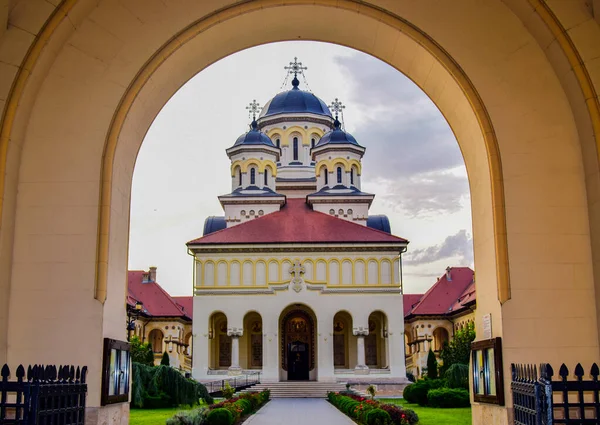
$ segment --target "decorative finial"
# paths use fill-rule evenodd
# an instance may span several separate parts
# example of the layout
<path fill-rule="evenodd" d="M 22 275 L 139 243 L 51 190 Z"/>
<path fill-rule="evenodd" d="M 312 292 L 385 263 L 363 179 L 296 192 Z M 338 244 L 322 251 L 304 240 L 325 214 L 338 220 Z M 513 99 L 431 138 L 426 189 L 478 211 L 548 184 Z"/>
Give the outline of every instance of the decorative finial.
<path fill-rule="evenodd" d="M 249 113 L 249 117 L 253 117 L 252 118 L 255 122 L 257 113 L 259 112 L 260 104 L 257 103 L 256 99 L 255 99 L 245 108 L 247 109 Z"/>
<path fill-rule="evenodd" d="M 288 71 L 289 74 L 294 74 L 294 77 L 297 78 L 297 74 L 299 73 L 303 74 L 303 70 L 307 70 L 307 67 L 303 66 L 302 62 L 298 62 L 296 57 L 294 57 L 294 61 L 289 63 L 289 66 L 285 66 L 284 69 Z"/>
<path fill-rule="evenodd" d="M 343 105 L 341 101 L 340 102 L 338 98 L 334 98 L 336 99 L 329 105 L 330 110 L 335 113 L 335 117 L 337 121 L 339 117 L 339 113 L 343 113 L 343 109 L 345 109 L 345 105 Z"/>

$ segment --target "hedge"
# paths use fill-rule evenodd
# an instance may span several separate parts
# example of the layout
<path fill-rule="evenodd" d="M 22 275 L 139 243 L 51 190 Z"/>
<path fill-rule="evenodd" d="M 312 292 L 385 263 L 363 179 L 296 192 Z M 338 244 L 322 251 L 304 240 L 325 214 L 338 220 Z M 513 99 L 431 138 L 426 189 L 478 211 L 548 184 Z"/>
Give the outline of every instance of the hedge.
<path fill-rule="evenodd" d="M 448 408 L 465 407 L 470 407 L 470 402 L 469 391 L 461 388 L 441 388 L 430 390 L 427 395 L 428 403 L 430 407 Z"/>
<path fill-rule="evenodd" d="M 371 400 L 350 392 L 344 392 L 338 393 L 330 392 L 328 395 L 328 401 L 346 415 L 354 419 L 359 425 L 416 425 L 419 419 L 417 414 L 413 411 L 409 409 L 405 409 L 398 405 L 382 403 L 376 400 Z"/>
<path fill-rule="evenodd" d="M 423 379 L 416 382 L 417 383 L 410 384 L 404 389 L 403 394 L 403 398 L 409 403 L 418 404 L 421 406 L 427 406 L 428 404 L 427 393 L 432 389 L 437 389 L 445 386 L 446 384 L 445 380 L 441 379 Z"/>

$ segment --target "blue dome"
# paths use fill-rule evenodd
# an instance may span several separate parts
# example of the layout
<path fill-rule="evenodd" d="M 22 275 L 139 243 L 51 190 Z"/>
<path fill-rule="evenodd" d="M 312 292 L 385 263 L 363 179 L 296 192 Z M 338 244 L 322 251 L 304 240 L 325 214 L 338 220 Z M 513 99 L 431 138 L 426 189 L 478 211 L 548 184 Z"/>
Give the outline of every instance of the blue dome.
<path fill-rule="evenodd" d="M 270 147 L 276 147 L 271 140 L 267 135 L 259 131 L 257 125 L 256 121 L 253 121 L 251 125 L 251 130 L 244 134 L 239 137 L 234 144 L 234 146 L 245 145 L 266 145 Z"/>
<path fill-rule="evenodd" d="M 352 144 L 358 146 L 360 146 L 354 137 L 350 134 L 341 129 L 341 123 L 336 119 L 334 123 L 334 130 L 331 131 L 323 135 L 315 147 L 319 147 L 328 144 Z"/>
<path fill-rule="evenodd" d="M 291 90 L 284 92 L 278 94 L 265 105 L 261 113 L 260 117 L 266 117 L 278 114 L 289 113 L 308 113 L 333 117 L 327 106 L 323 101 L 313 94 L 309 92 L 303 91 L 298 88 L 299 82 L 295 77 L 292 82 L 293 87 Z"/>

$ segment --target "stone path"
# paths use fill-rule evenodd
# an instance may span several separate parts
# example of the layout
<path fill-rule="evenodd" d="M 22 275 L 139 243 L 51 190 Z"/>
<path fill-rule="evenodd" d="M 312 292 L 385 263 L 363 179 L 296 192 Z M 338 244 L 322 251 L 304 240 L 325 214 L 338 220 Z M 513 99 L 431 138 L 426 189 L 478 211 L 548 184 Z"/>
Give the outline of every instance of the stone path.
<path fill-rule="evenodd" d="M 270 401 L 258 412 L 245 421 L 243 425 L 335 425 L 357 425 L 352 420 L 340 412 L 325 399 L 303 398 L 277 398 Z"/>

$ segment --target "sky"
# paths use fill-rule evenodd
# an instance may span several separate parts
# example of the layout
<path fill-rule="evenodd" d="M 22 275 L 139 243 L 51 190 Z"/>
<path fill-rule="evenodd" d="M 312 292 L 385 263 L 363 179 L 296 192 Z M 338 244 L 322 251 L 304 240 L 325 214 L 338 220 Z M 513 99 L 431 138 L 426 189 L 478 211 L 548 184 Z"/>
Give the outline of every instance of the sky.
<path fill-rule="evenodd" d="M 333 44 L 299 41 L 267 44 L 242 51 L 225 58 L 203 70 L 191 79 L 167 102 L 150 127 L 137 158 L 132 185 L 129 261 L 129 270 L 147 270 L 149 266 L 157 266 L 157 281 L 172 295 L 191 295 L 193 258 L 187 254 L 185 243 L 202 235 L 205 217 L 224 214 L 216 196 L 231 192 L 230 162 L 225 152 L 248 127 L 250 121 L 246 107 L 255 98 L 262 106 L 277 93 L 292 86 L 282 87 L 286 74 L 284 68 L 296 56 L 307 68 L 299 88 L 311 91 L 328 104 L 338 97 L 344 104 L 343 125 L 367 151 L 363 159 L 362 190 L 376 195 L 369 214 L 387 214 L 391 223 L 392 233 L 410 240 L 407 253 L 403 255 L 404 293 L 424 293 L 442 275 L 447 266 L 473 266 L 473 255 L 469 188 L 463 158 L 451 129 L 433 102 L 408 78 L 382 61 L 355 50 Z"/>

